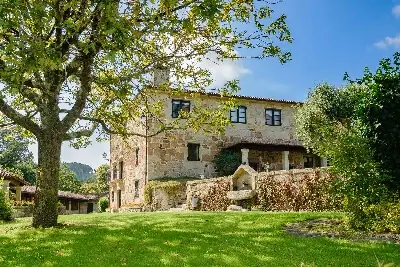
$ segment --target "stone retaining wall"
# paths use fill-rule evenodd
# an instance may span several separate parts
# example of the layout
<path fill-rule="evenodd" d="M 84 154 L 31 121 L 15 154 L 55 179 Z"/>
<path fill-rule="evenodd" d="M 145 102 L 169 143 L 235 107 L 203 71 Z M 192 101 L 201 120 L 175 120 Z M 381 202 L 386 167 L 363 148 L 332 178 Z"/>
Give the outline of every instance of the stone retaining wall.
<path fill-rule="evenodd" d="M 232 176 L 228 177 L 221 177 L 201 180 L 191 181 L 187 182 L 186 191 L 187 207 L 192 209 L 191 203 L 194 196 L 197 196 L 199 200 L 199 206 L 201 210 L 202 202 L 206 197 L 209 199 L 209 196 L 212 192 L 217 184 L 221 182 L 225 182 L 232 183 Z M 255 175 L 256 193 L 258 193 L 259 189 L 258 185 L 259 185 L 261 180 L 267 177 L 272 178 L 278 181 L 282 181 L 290 179 L 295 182 L 299 180 L 306 175 L 314 175 L 317 170 L 315 169 L 294 169 L 290 170 L 284 170 L 268 172 L 260 172 Z M 321 171 L 321 175 L 324 175 L 325 172 Z"/>

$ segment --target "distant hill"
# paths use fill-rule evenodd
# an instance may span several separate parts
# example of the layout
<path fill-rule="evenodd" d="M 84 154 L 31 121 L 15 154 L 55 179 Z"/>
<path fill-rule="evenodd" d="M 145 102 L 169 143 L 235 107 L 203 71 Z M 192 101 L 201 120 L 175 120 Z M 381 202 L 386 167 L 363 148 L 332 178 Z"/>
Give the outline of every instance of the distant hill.
<path fill-rule="evenodd" d="M 73 172 L 74 172 L 78 180 L 82 181 L 86 181 L 89 178 L 93 176 L 94 176 L 94 170 L 88 165 L 80 163 L 74 162 L 68 163 L 64 162 L 63 164 L 67 165 L 71 170 Z"/>

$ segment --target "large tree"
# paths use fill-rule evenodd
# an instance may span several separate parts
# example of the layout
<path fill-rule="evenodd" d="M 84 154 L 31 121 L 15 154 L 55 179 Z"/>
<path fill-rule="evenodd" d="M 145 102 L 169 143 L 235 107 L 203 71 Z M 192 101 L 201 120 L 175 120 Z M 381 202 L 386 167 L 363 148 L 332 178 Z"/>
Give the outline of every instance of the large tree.
<path fill-rule="evenodd" d="M 0 94 L 0 125 L 15 124 L 30 133 L 38 142 L 38 169 L 33 226 L 51 227 L 57 224 L 57 193 L 62 141 L 71 141 L 76 145 L 82 145 L 100 125 L 109 133 L 117 133 L 126 136 L 143 133 L 131 133 L 126 125 L 127 119 L 138 118 L 143 114 L 156 120 L 161 111 L 159 101 L 151 104 L 145 90 L 151 83 L 149 74 L 155 70 L 168 68 L 172 81 L 156 85 L 161 89 L 204 91 L 212 82 L 209 72 L 200 67 L 199 61 L 209 58 L 216 62 L 228 59 L 232 60 L 244 57 L 260 58 L 277 57 L 282 63 L 289 59 L 290 54 L 280 49 L 276 42 L 292 42 L 284 15 L 275 15 L 272 8 L 275 3 L 259 1 L 191 0 L 120 1 L 110 0 L 53 0 L 41 1 L 19 0 L 3 0 L 0 7 L 0 82 L 3 87 Z M 228 101 L 217 110 L 196 107 L 187 117 L 185 126 L 197 130 L 216 127 L 221 129 L 227 122 L 225 110 L 233 105 Z M 167 123 L 159 121 L 159 128 L 149 135 L 184 126 L 180 123 Z M 230 81 L 218 91 L 226 95 L 237 89 L 237 81 Z"/>

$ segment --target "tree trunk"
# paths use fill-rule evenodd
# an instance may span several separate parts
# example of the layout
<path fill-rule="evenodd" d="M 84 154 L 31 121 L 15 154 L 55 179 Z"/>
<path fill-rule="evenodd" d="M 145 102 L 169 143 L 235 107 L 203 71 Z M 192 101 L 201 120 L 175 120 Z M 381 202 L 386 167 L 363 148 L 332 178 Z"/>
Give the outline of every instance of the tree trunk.
<path fill-rule="evenodd" d="M 58 213 L 57 209 L 58 203 L 58 183 L 60 167 L 60 160 L 62 139 L 54 133 L 51 135 L 45 135 L 38 138 L 38 160 L 37 187 L 35 197 L 35 206 L 33 216 L 33 227 L 43 227 L 45 228 L 55 226 L 57 225 L 57 221 Z"/>

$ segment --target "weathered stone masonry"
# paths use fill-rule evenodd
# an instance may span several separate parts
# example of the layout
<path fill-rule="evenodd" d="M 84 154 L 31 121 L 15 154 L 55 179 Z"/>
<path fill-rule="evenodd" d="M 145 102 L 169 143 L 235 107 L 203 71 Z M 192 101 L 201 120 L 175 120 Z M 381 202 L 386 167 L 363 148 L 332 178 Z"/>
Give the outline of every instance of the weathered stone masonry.
<path fill-rule="evenodd" d="M 248 163 L 256 170 L 262 170 L 266 165 L 271 170 L 277 170 L 321 166 L 327 163 L 313 155 L 308 155 L 295 135 L 294 115 L 295 111 L 294 102 L 286 101 L 276 101 L 267 99 L 247 98 L 237 97 L 238 104 L 246 107 L 246 123 L 234 123 L 226 128 L 225 133 L 220 135 L 208 135 L 201 133 L 195 133 L 191 129 L 176 131 L 165 132 L 155 136 L 146 138 L 133 136 L 124 141 L 118 136 L 112 135 L 110 143 L 112 178 L 110 184 L 110 201 L 112 208 L 117 209 L 125 204 L 143 202 L 143 188 L 146 181 L 166 177 L 198 177 L 210 178 L 216 176 L 215 167 L 212 161 L 222 148 L 231 148 L 239 151 L 244 148 L 248 149 Z M 206 95 L 194 100 L 187 95 L 183 95 L 179 97 L 171 97 L 165 93 L 158 91 L 154 91 L 154 99 L 164 103 L 164 121 L 177 120 L 171 117 L 172 109 L 172 99 L 182 99 L 190 101 L 191 108 L 197 105 L 205 105 L 211 108 L 216 107 L 221 98 L 217 95 Z M 281 110 L 281 126 L 270 126 L 265 124 L 265 109 L 272 109 Z M 188 161 L 188 143 L 199 144 L 199 161 Z M 143 122 L 132 122 L 127 127 L 134 131 L 144 133 Z M 151 127 L 155 127 L 149 118 L 148 126 L 151 132 Z"/>

